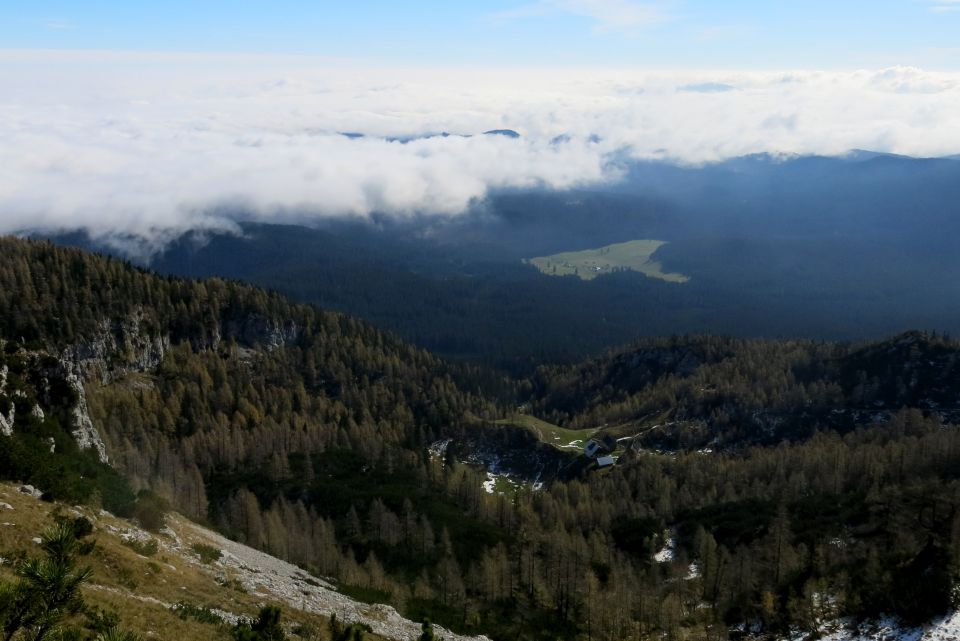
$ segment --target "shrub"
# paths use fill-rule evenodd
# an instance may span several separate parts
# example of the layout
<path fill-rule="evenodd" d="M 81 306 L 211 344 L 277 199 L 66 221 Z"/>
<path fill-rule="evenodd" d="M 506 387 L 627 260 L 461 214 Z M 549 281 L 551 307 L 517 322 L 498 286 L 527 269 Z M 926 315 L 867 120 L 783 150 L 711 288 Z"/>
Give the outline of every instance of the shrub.
<path fill-rule="evenodd" d="M 142 541 L 134 539 L 129 539 L 122 542 L 124 546 L 128 547 L 133 550 L 139 555 L 148 557 L 157 554 L 159 547 L 158 542 L 154 539 L 150 539 L 146 541 Z"/>
<path fill-rule="evenodd" d="M 140 492 L 134 510 L 134 516 L 143 528 L 152 532 L 157 532 L 164 526 L 167 513 L 169 512 L 170 506 L 167 500 L 145 490 Z"/>
<path fill-rule="evenodd" d="M 231 632 L 235 641 L 286 641 L 286 636 L 280 624 L 281 610 L 274 606 L 265 606 L 260 611 L 258 618 L 252 621 L 240 620 Z"/>
<path fill-rule="evenodd" d="M 194 620 L 202 623 L 218 625 L 223 623 L 223 619 L 208 606 L 198 606 L 185 602 L 181 601 L 174 604 L 170 609 L 178 615 L 181 620 Z"/>
<path fill-rule="evenodd" d="M 191 546 L 192 551 L 196 554 L 204 564 L 210 564 L 215 562 L 222 557 L 222 551 L 216 547 L 201 543 L 196 543 Z"/>

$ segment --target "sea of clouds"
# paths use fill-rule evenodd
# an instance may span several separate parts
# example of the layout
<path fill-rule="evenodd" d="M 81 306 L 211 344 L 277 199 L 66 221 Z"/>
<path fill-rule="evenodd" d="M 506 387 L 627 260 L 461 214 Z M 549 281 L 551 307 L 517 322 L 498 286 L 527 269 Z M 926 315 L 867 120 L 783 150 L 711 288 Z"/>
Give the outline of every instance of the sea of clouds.
<path fill-rule="evenodd" d="M 933 72 L 910 68 L 851 71 L 730 72 L 458 68 L 436 69 L 372 68 L 317 58 L 103 52 L 0 51 L 0 233 L 84 229 L 100 241 L 134 242 L 148 251 L 187 230 L 231 230 L 238 219 L 306 223 L 321 217 L 425 214 L 456 215 L 496 188 L 567 188 L 619 180 L 625 159 L 651 159 L 696 164 L 752 153 L 838 155 L 857 148 L 919 156 L 937 156 L 960 153 L 960 73 Z M 476 135 L 491 129 L 515 129 L 521 137 Z M 442 132 L 458 135 L 417 138 Z"/>

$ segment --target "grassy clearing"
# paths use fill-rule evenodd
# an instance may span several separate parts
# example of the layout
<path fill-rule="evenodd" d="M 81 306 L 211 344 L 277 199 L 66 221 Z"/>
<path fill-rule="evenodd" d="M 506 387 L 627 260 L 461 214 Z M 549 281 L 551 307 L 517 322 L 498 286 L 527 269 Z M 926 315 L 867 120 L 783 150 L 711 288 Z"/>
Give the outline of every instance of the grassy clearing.
<path fill-rule="evenodd" d="M 686 283 L 690 277 L 677 273 L 666 273 L 662 271 L 662 265 L 651 257 L 666 242 L 657 240 L 634 240 L 593 249 L 560 253 L 549 256 L 532 258 L 525 261 L 536 266 L 543 274 L 559 276 L 575 275 L 584 280 L 590 280 L 602 275 L 624 270 L 633 270 L 644 274 L 649 277 L 673 283 Z"/>
<path fill-rule="evenodd" d="M 524 414 L 517 414 L 510 418 L 497 421 L 498 424 L 511 425 L 528 429 L 534 432 L 542 442 L 552 445 L 560 449 L 581 450 L 587 439 L 596 432 L 597 428 L 589 428 L 577 430 L 568 429 L 552 424 L 530 415 Z"/>
<path fill-rule="evenodd" d="M 521 485 L 521 483 L 506 476 L 497 476 L 494 478 L 493 489 L 493 493 L 508 495 L 512 495 Z"/>

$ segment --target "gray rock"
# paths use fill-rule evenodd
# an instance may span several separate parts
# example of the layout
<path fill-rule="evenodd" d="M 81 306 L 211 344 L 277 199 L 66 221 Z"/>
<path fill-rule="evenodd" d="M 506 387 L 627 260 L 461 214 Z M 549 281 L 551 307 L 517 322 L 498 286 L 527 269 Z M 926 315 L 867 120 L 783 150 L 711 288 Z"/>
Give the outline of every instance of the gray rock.
<path fill-rule="evenodd" d="M 80 449 L 84 450 L 93 448 L 97 453 L 99 460 L 104 463 L 109 463 L 105 445 L 99 433 L 90 419 L 84 387 L 79 377 L 72 373 L 66 377 L 66 381 L 77 394 L 77 401 L 71 413 L 72 427 L 71 433 Z"/>
<path fill-rule="evenodd" d="M 13 403 L 10 403 L 9 410 L 6 416 L 0 413 L 0 435 L 7 436 L 7 437 L 12 436 L 15 420 L 15 407 Z"/>
<path fill-rule="evenodd" d="M 269 349 L 274 349 L 281 346 L 293 344 L 299 336 L 300 331 L 295 322 L 291 320 L 283 322 L 278 322 L 258 314 L 249 314 L 246 318 L 228 321 L 226 328 L 226 334 L 230 337 L 247 346 L 263 345 Z"/>
<path fill-rule="evenodd" d="M 40 498 L 43 492 L 31 485 L 23 485 L 18 488 L 18 492 L 29 495 L 35 498 Z"/>
<path fill-rule="evenodd" d="M 162 361 L 169 347 L 169 338 L 165 336 L 151 336 L 143 327 L 146 316 L 142 310 L 137 310 L 128 317 L 118 322 L 112 322 L 105 319 L 100 322 L 97 330 L 90 339 L 67 348 L 61 354 L 60 360 L 66 365 L 66 369 L 77 374 L 83 379 L 95 378 L 104 383 L 132 371 L 146 371 L 155 367 Z"/>

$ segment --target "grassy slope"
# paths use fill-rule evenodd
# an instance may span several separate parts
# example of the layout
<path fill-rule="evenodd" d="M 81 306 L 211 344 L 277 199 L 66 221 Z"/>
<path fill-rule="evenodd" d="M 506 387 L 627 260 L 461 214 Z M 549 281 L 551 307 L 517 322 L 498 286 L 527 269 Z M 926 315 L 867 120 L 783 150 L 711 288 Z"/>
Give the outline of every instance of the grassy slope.
<path fill-rule="evenodd" d="M 597 428 L 589 428 L 576 430 L 563 428 L 527 414 L 518 414 L 509 418 L 497 421 L 498 424 L 509 425 L 525 428 L 534 432 L 542 442 L 563 449 L 582 449 L 585 440 L 596 432 Z"/>
<path fill-rule="evenodd" d="M 156 638 L 195 641 L 230 638 L 228 625 L 215 625 L 180 619 L 168 606 L 181 600 L 197 606 L 209 606 L 235 615 L 254 617 L 263 603 L 279 603 L 267 594 L 247 592 L 223 567 L 204 564 L 192 554 L 173 554 L 164 544 L 154 556 L 142 556 L 122 543 L 121 534 L 140 532 L 128 522 L 87 507 L 69 507 L 61 504 L 44 502 L 17 491 L 15 485 L 1 483 L 0 502 L 13 506 L 11 510 L 0 507 L 0 556 L 9 558 L 19 551 L 37 555 L 40 551 L 33 539 L 54 522 L 54 516 L 58 511 L 69 517 L 84 515 L 94 523 L 95 531 L 92 537 L 97 543 L 95 551 L 80 562 L 92 567 L 95 576 L 82 592 L 87 603 L 119 614 L 122 626 L 138 633 L 146 639 Z M 284 621 L 291 627 L 298 624 L 311 627 L 327 637 L 327 618 L 282 605 Z M 167 524 L 188 549 L 197 529 L 177 515 L 172 515 Z M 10 565 L 5 563 L 0 566 L 0 578 L 12 577 Z M 161 534 L 156 537 L 165 543 L 174 541 L 167 535 Z M 366 640 L 375 640 L 383 638 L 367 633 Z"/>
<path fill-rule="evenodd" d="M 642 273 L 649 277 L 675 283 L 686 283 L 690 278 L 678 273 L 663 273 L 661 264 L 653 259 L 653 254 L 666 242 L 657 240 L 634 240 L 593 249 L 560 253 L 549 256 L 532 258 L 528 262 L 534 265 L 544 274 L 558 276 L 575 275 L 584 280 L 588 280 L 623 269 L 628 269 Z"/>

